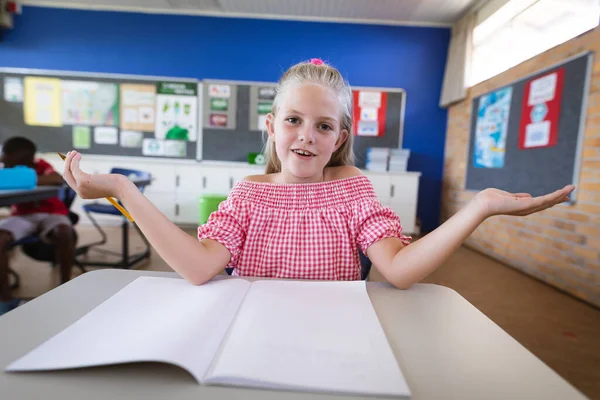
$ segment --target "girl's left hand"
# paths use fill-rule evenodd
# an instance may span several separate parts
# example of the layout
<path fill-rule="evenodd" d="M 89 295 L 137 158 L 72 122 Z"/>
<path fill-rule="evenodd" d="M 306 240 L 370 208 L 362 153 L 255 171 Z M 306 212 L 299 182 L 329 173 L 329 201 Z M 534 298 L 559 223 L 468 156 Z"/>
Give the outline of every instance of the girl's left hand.
<path fill-rule="evenodd" d="M 569 200 L 569 194 L 576 188 L 572 185 L 568 185 L 561 189 L 545 195 L 533 198 L 530 194 L 524 193 L 517 193 L 515 194 L 496 189 L 486 189 L 480 192 L 474 197 L 473 201 L 482 213 L 484 218 L 496 215 L 508 215 L 523 216 L 538 212 L 554 206 L 558 204 Z"/>

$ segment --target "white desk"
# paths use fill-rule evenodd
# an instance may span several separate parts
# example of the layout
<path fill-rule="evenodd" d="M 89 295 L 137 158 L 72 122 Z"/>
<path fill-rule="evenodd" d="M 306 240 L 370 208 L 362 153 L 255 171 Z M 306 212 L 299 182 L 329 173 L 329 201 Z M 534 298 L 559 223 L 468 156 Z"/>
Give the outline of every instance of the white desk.
<path fill-rule="evenodd" d="M 585 399 L 581 394 L 453 290 L 430 284 L 419 284 L 406 291 L 397 290 L 386 284 L 367 283 L 368 293 L 415 399 Z M 77 370 L 31 373 L 0 373 L 0 398 L 7 399 L 43 398 L 48 399 L 195 399 L 223 398 L 232 399 L 304 399 L 309 394 L 223 387 L 202 387 L 185 371 L 176 367 L 162 364 L 131 364 L 122 366 L 101 367 Z M 173 273 L 115 270 L 102 270 L 84 274 L 0 318 L 0 366 L 3 370 L 10 363 L 71 324 L 139 276 L 177 276 Z M 311 393 L 310 398 L 329 399 L 353 398 Z"/>

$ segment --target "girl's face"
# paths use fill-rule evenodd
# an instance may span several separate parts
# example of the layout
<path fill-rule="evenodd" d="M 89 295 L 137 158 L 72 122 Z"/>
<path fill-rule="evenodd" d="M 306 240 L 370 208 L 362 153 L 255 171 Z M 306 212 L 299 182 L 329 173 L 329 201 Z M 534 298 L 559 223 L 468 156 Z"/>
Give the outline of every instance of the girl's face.
<path fill-rule="evenodd" d="M 307 83 L 287 88 L 276 115 L 271 114 L 267 115 L 267 127 L 270 138 L 275 144 L 277 155 L 281 163 L 282 176 L 285 183 L 307 183 L 323 181 L 324 169 L 334 152 L 341 146 L 348 136 L 347 130 L 341 128 L 341 111 L 338 98 L 332 90 L 316 84 Z"/>

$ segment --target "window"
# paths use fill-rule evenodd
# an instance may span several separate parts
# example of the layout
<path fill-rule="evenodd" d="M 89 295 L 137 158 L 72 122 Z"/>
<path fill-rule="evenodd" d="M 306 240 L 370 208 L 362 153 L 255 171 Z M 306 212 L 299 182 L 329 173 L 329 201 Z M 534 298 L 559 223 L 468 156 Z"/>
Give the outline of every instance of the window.
<path fill-rule="evenodd" d="M 491 13 L 483 7 L 478 13 L 478 19 L 473 34 L 473 47 L 469 87 L 490 78 L 530 58 L 560 44 L 597 26 L 600 19 L 600 0 L 507 0 L 499 8 Z M 498 1 L 491 1 L 489 5 L 498 7 Z"/>

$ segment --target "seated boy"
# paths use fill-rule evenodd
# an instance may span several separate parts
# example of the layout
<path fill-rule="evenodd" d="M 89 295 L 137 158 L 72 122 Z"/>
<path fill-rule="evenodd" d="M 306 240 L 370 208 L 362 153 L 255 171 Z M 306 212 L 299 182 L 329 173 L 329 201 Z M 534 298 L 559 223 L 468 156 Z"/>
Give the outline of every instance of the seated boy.
<path fill-rule="evenodd" d="M 48 199 L 39 201 L 13 205 L 11 216 L 0 221 L 0 315 L 6 313 L 19 305 L 20 300 L 12 297 L 9 280 L 8 249 L 10 244 L 32 234 L 38 234 L 42 241 L 55 245 L 57 258 L 61 273 L 61 284 L 70 279 L 73 260 L 74 244 L 74 238 L 72 225 L 68 217 L 68 209 L 58 197 Z M 41 159 L 35 160 L 36 147 L 34 143 L 23 137 L 13 137 L 6 140 L 2 147 L 2 152 L 0 159 L 6 169 L 16 166 L 26 166 L 35 169 L 38 177 L 38 185 L 63 185 L 63 179 L 52 167 L 49 163 Z"/>

